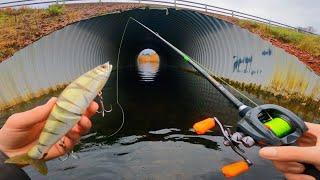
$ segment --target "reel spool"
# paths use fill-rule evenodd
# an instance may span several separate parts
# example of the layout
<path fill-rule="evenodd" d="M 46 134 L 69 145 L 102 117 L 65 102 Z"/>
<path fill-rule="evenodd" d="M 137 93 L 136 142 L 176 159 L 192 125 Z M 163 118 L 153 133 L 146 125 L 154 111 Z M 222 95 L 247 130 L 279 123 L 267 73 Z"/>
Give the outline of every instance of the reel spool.
<path fill-rule="evenodd" d="M 247 135 L 253 138 L 258 144 L 263 146 L 266 145 L 276 146 L 283 145 L 293 145 L 308 129 L 304 122 L 296 115 L 292 112 L 280 106 L 272 104 L 266 104 L 252 108 L 248 107 L 240 112 L 240 115 L 243 115 L 243 118 L 238 122 L 237 127 L 238 131 L 242 132 Z"/>
<path fill-rule="evenodd" d="M 280 117 L 276 117 L 264 123 L 265 126 L 269 129 L 279 138 L 281 138 L 291 133 L 293 129 L 292 128 L 290 124 L 284 119 Z"/>

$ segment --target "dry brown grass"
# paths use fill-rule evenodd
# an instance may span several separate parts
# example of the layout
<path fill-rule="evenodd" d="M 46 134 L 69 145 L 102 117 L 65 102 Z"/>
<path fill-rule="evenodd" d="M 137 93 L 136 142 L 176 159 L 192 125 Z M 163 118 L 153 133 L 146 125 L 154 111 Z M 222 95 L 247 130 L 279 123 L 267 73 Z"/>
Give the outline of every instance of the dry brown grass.
<path fill-rule="evenodd" d="M 13 55 L 13 53 L 31 43 L 35 41 L 39 38 L 45 34 L 44 28 L 49 27 L 51 24 L 59 22 L 59 16 L 65 16 L 62 14 L 56 17 L 54 17 L 48 14 L 47 10 L 43 9 L 33 9 L 27 8 L 13 9 L 7 8 L 9 9 L 4 9 L 0 10 L 0 60 L 3 60 Z"/>
<path fill-rule="evenodd" d="M 67 25 L 78 21 L 96 16 L 105 14 L 109 12 L 115 11 L 135 8 L 144 6 L 145 5 L 122 4 L 116 3 L 118 4 L 101 4 L 97 5 L 91 4 L 87 4 L 59 6 L 55 5 L 50 7 L 46 9 L 37 9 L 25 8 L 13 9 L 9 8 L 5 9 L 0 9 L 0 62 L 6 59 L 11 56 L 17 51 L 44 36 L 50 33 Z"/>

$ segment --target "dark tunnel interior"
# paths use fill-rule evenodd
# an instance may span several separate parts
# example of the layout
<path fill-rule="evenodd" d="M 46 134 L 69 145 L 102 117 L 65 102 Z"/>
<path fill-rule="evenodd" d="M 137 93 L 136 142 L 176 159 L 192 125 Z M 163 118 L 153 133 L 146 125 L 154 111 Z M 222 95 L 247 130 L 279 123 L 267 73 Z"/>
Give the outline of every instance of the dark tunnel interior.
<path fill-rule="evenodd" d="M 143 9 L 137 9 L 115 14 L 99 17 L 79 22 L 80 27 L 98 36 L 107 44 L 103 47 L 105 55 L 113 61 L 117 59 L 118 48 L 120 43 L 121 37 L 129 17 L 133 17 L 147 26 L 157 32 L 171 43 L 187 53 L 193 55 L 197 54 L 203 56 L 202 54 L 213 54 L 215 46 L 208 47 L 205 43 L 213 43 L 211 42 L 200 42 L 199 37 L 207 38 L 211 32 L 212 33 L 226 26 L 230 26 L 232 25 L 220 20 L 196 12 L 185 10 L 178 10 L 171 9 L 165 10 Z M 157 52 L 162 60 L 162 64 L 171 65 L 177 65 L 181 66 L 181 61 L 171 62 L 166 62 L 167 59 L 181 59 L 174 51 L 152 34 L 144 29 L 138 24 L 131 20 L 128 24 L 123 40 L 120 57 L 120 67 L 134 65 L 133 63 L 140 51 L 147 48 L 151 48 Z"/>

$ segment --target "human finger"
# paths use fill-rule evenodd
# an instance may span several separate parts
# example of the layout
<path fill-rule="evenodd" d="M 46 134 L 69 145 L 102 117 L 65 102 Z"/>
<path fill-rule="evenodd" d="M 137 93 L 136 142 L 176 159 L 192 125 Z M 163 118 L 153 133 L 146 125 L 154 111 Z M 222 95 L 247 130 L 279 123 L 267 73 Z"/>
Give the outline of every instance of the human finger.
<path fill-rule="evenodd" d="M 292 162 L 277 161 L 273 161 L 273 165 L 280 171 L 284 173 L 293 173 L 297 174 L 299 173 L 303 173 L 305 169 L 304 165 L 300 164 L 302 163 Z"/>
<path fill-rule="evenodd" d="M 65 136 L 62 139 L 54 145 L 48 152 L 47 156 L 45 158 L 46 160 L 50 160 L 56 158 L 60 156 L 62 156 L 67 153 L 71 150 L 72 150 L 76 143 L 77 142 L 75 142 L 69 138 Z"/>
<path fill-rule="evenodd" d="M 271 160 L 281 161 L 296 162 L 301 162 L 313 164 L 320 164 L 320 158 L 316 158 L 314 157 L 319 157 L 320 149 L 320 148 L 316 146 L 311 147 L 307 147 L 287 146 L 283 146 L 279 147 L 267 147 L 263 148 L 259 151 L 259 155 L 263 158 Z"/>
<path fill-rule="evenodd" d="M 303 137 L 299 138 L 297 142 L 296 142 L 298 146 L 305 146 L 303 147 L 311 146 L 315 146 L 317 142 L 317 138 L 314 136 L 301 136 Z"/>
<path fill-rule="evenodd" d="M 91 128 L 86 128 L 81 126 L 79 123 L 82 123 L 83 124 L 82 120 L 83 121 L 84 121 L 83 116 L 80 121 L 69 131 L 71 131 L 80 135 L 83 135 L 87 133 L 90 129 Z M 86 121 L 91 121 L 86 118 L 85 119 L 85 120 Z M 89 126 L 91 127 L 91 125 L 86 125 Z"/>
<path fill-rule="evenodd" d="M 308 128 L 308 132 L 314 134 L 315 135 L 319 135 L 320 131 L 320 124 L 318 124 L 312 123 L 306 122 L 305 123 Z"/>
<path fill-rule="evenodd" d="M 17 113 L 8 118 L 8 125 L 12 125 L 16 127 L 14 128 L 28 128 L 40 122 L 45 121 L 48 117 L 58 98 L 52 97 L 46 104 L 42 105 L 28 111 Z"/>
<path fill-rule="evenodd" d="M 79 122 L 71 129 L 67 135 L 69 137 L 74 140 L 75 139 L 79 137 L 80 140 L 80 136 L 83 135 L 87 134 L 89 132 L 92 125 L 92 124 L 89 118 L 85 116 L 82 116 Z"/>
<path fill-rule="evenodd" d="M 87 134 L 90 130 L 92 126 L 92 122 L 91 121 L 88 117 L 84 116 L 82 116 L 81 119 L 78 124 L 79 125 L 80 135 L 82 135 Z"/>
<path fill-rule="evenodd" d="M 84 114 L 85 115 L 90 118 L 92 116 L 96 113 L 99 107 L 99 105 L 94 101 L 92 102 L 91 102 L 86 111 Z"/>
<path fill-rule="evenodd" d="M 76 142 L 76 141 L 80 139 L 80 135 L 77 131 L 71 130 L 65 135 L 65 136 L 71 139 L 71 140 Z"/>
<path fill-rule="evenodd" d="M 313 177 L 308 175 L 302 174 L 284 173 L 286 174 L 284 174 L 287 180 L 317 180 Z"/>

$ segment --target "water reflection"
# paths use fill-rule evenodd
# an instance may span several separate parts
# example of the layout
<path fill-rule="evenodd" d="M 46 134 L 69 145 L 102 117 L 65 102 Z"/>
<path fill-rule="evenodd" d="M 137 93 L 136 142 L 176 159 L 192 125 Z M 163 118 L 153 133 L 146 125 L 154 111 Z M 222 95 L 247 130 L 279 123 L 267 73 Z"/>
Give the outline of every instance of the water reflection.
<path fill-rule="evenodd" d="M 144 50 L 140 52 L 138 56 L 137 61 L 138 74 L 140 75 L 141 79 L 141 81 L 148 82 L 153 82 L 159 70 L 160 64 L 160 59 L 158 55 L 154 50 L 150 49 L 144 49 Z"/>
<path fill-rule="evenodd" d="M 174 128 L 169 128 L 171 129 L 163 129 L 156 131 L 149 131 L 149 133 L 143 136 L 137 137 L 133 139 L 130 141 L 124 142 L 120 142 L 121 145 L 131 145 L 142 142 L 147 141 L 151 141 L 158 142 L 156 141 L 167 142 L 185 142 L 191 144 L 195 144 L 202 145 L 209 149 L 218 150 L 222 150 L 219 147 L 218 143 L 214 141 L 212 141 L 213 138 L 209 136 L 202 136 L 194 135 L 196 134 L 192 131 L 185 131 Z"/>
<path fill-rule="evenodd" d="M 0 111 L 0 128 L 2 127 L 5 122 L 11 115 L 15 113 L 22 112 L 29 110 L 37 106 L 44 104 L 52 97 L 56 97 L 60 94 L 62 90 L 58 90 L 58 91 L 42 96 L 38 98 L 33 99 L 27 102 L 25 102 L 7 109 L 4 111 Z"/>

